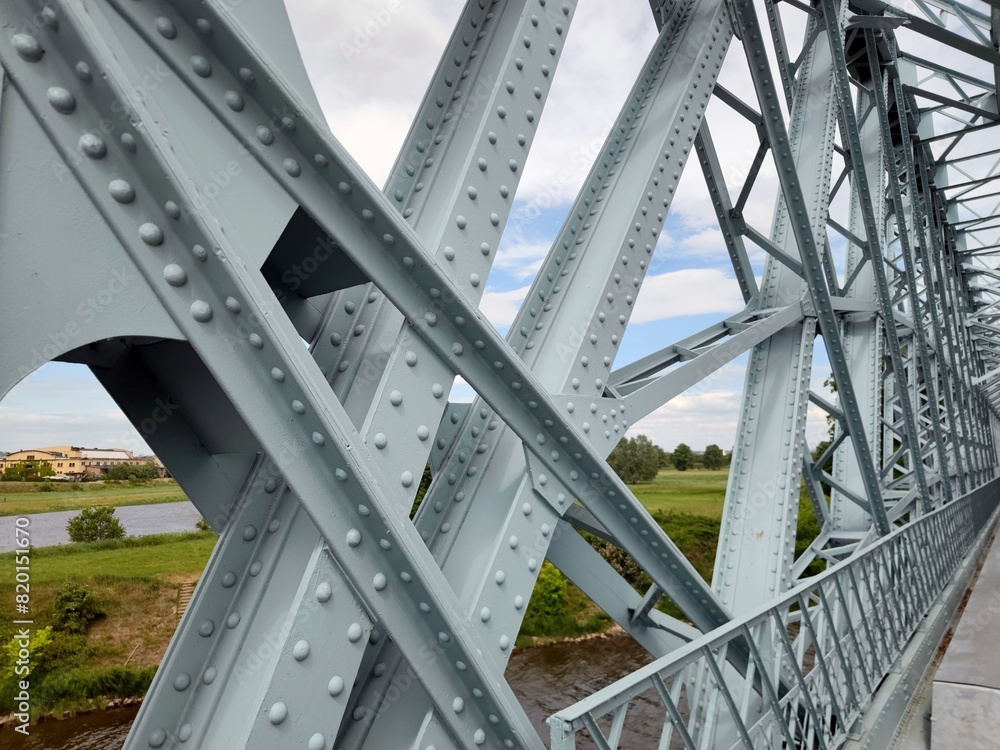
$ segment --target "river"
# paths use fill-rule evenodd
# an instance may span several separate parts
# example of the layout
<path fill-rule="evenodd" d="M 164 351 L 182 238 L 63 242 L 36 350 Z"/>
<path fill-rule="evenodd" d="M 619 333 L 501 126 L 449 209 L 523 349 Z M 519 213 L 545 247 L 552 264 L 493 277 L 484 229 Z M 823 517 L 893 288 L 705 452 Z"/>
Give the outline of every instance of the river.
<path fill-rule="evenodd" d="M 143 536 L 153 534 L 193 531 L 201 515 L 195 506 L 188 501 L 145 505 L 123 506 L 115 509 L 115 515 L 122 523 L 128 536 Z M 76 510 L 28 514 L 31 543 L 35 548 L 70 543 L 66 524 L 80 512 Z M 15 516 L 0 517 L 0 552 L 15 550 Z"/>
<path fill-rule="evenodd" d="M 535 728 L 548 744 L 548 728 L 545 721 L 548 716 L 572 704 L 648 662 L 650 657 L 628 637 L 620 636 L 523 650 L 513 655 L 506 671 L 507 678 Z M 0 730 L 0 750 L 120 750 L 138 709 L 130 708 L 83 715 L 62 721 L 47 721 L 33 727 L 28 739 L 14 733 L 9 726 Z M 652 750 L 657 747 L 657 733 L 662 724 L 664 709 L 640 696 L 630 707 L 621 746 L 630 750 Z M 578 741 L 578 750 L 588 750 L 595 746 L 586 739 Z"/>

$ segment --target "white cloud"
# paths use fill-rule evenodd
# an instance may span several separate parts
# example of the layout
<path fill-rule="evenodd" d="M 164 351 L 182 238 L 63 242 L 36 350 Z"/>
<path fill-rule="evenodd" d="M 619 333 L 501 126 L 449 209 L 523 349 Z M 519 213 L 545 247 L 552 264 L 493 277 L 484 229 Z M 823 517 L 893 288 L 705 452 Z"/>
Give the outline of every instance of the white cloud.
<path fill-rule="evenodd" d="M 513 321 L 530 287 L 526 286 L 521 288 L 504 292 L 493 292 L 489 291 L 484 294 L 480 304 L 480 310 L 498 330 L 505 331 Z"/>
<path fill-rule="evenodd" d="M 501 246 L 498 252 L 494 267 L 495 269 L 505 271 L 519 281 L 534 278 L 550 248 L 551 242 L 544 240 L 536 241 L 520 241 Z"/>
<path fill-rule="evenodd" d="M 635 323 L 643 323 L 681 316 L 714 313 L 735 313 L 745 306 L 736 281 L 719 269 L 684 269 L 647 277 L 636 302 L 631 321 Z"/>

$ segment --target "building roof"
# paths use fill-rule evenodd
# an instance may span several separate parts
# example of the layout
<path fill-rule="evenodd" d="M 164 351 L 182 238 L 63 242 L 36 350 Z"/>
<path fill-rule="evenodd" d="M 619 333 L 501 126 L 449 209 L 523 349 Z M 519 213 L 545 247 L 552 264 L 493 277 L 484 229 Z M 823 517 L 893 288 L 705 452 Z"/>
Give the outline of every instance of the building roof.
<path fill-rule="evenodd" d="M 96 460 L 131 460 L 133 457 L 130 452 L 124 450 L 112 449 L 80 449 L 80 458 Z"/>

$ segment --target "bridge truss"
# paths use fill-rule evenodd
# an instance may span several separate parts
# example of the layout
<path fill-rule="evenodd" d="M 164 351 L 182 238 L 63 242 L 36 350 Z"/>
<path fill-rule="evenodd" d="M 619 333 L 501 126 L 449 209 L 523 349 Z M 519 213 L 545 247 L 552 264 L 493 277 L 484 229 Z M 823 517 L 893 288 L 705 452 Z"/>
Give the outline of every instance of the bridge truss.
<path fill-rule="evenodd" d="M 505 339 L 477 309 L 577 10 L 575 0 L 468 0 L 383 190 L 377 188 L 325 126 L 281 5 L 222 0 L 4 0 L 0 108 L 0 296 L 4 316 L 0 395 L 49 359 L 87 364 L 221 536 L 130 735 L 126 748 L 544 748 L 502 674 L 543 561 L 550 560 L 658 661 L 550 721 L 552 747 L 570 748 L 583 730 L 601 747 L 619 747 L 631 697 L 648 690 L 663 702 L 663 747 L 828 747 L 885 740 L 897 726 L 905 692 L 933 651 L 995 507 L 1000 349 L 998 110 L 1000 5 L 924 0 L 898 7 L 873 0 L 681 0 L 650 3 L 658 37 Z M 604 460 L 629 427 L 746 354 L 747 373 L 712 582 L 705 581 Z M 703 171 L 746 310 L 618 369 L 614 361 L 683 169 L 691 157 Z M 711 100 L 740 114 L 760 145 L 742 185 L 729 189 L 705 113 Z M 638 593 L 578 533 L 586 529 L 627 551 L 654 583 Z M 780 186 L 771 231 L 745 210 L 770 162 Z M 815 459 L 804 428 L 811 403 L 836 422 L 831 445 Z M 811 388 L 817 336 L 832 368 L 836 403 Z M 716 79 L 727 55 L 745 58 L 746 91 L 727 90 Z M 797 538 L 802 484 L 822 529 L 814 539 Z M 457 375 L 476 391 L 472 404 L 448 401 Z M 426 464 L 434 478 L 415 516 L 410 511 Z M 655 607 L 665 596 L 686 615 L 678 621 Z M 748 245 L 767 254 L 757 275 Z M 316 269 L 287 281 L 292 266 Z"/>

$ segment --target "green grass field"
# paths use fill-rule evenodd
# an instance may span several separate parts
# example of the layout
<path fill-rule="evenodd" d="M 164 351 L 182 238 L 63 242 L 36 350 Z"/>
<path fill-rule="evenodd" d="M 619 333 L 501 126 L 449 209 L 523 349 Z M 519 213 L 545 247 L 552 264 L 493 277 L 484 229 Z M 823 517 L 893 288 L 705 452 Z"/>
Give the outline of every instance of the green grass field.
<path fill-rule="evenodd" d="M 84 636 L 57 632 L 38 676 L 39 711 L 85 710 L 93 698 L 99 706 L 104 698 L 143 694 L 175 628 L 178 585 L 199 579 L 217 538 L 211 533 L 193 532 L 31 550 L 31 611 L 36 630 L 57 622 L 57 596 L 71 581 L 86 588 L 107 615 L 93 622 Z M 705 576 L 710 576 L 728 472 L 692 470 L 685 472 L 662 470 L 653 482 L 635 485 L 631 488 Z M 52 492 L 38 492 L 36 483 L 0 483 L 0 516 L 74 509 L 97 505 L 117 506 L 185 500 L 184 492 L 173 482 L 142 486 L 85 484 L 76 486 L 55 484 Z M 517 644 L 532 645 L 607 629 L 612 622 L 554 568 L 543 582 L 538 602 L 550 602 L 549 612 L 533 601 Z M 0 647 L 13 636 L 14 601 L 11 595 L 0 600 Z M 14 554 L 0 554 L 0 591 L 14 592 Z M 0 698 L 10 687 L 3 678 L 6 669 L 4 649 L 0 651 Z"/>
<path fill-rule="evenodd" d="M 58 511 L 79 510 L 89 507 L 108 505 L 117 507 L 185 501 L 187 497 L 176 483 L 171 481 L 140 486 L 92 483 L 83 484 L 51 482 L 52 491 L 41 492 L 42 483 L 24 482 L 0 482 L 0 516 L 9 516 Z"/>
<path fill-rule="evenodd" d="M 100 708 L 103 699 L 143 695 L 177 625 L 178 584 L 199 579 L 217 538 L 210 532 L 189 532 L 112 541 L 32 549 L 30 553 L 30 615 L 34 622 L 32 633 L 57 624 L 57 597 L 71 582 L 85 588 L 106 615 L 92 622 L 84 636 L 54 629 L 52 642 L 44 648 L 32 674 L 32 714 L 92 708 L 87 700 L 94 699 Z M 14 612 L 15 553 L 0 554 L 0 590 L 10 594 L 0 599 L 0 645 L 7 645 L 14 633 L 13 619 L 25 616 Z M 12 675 L 7 648 L 0 649 L 0 698 L 5 706 L 11 705 Z"/>
<path fill-rule="evenodd" d="M 630 485 L 637 498 L 650 512 L 659 511 L 680 511 L 715 518 L 721 518 L 729 470 L 710 471 L 706 470 L 691 470 L 682 472 L 675 470 L 661 470 L 653 482 Z"/>

